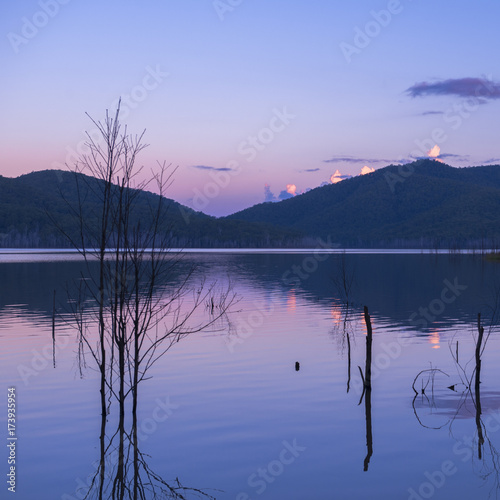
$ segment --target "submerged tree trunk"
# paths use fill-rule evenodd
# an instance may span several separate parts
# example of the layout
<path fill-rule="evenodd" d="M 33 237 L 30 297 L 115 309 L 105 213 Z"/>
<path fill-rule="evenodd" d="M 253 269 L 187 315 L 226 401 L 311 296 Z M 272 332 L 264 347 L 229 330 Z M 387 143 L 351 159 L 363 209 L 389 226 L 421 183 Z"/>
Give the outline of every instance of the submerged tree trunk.
<path fill-rule="evenodd" d="M 478 435 L 478 458 L 482 459 L 482 447 L 484 443 L 484 439 L 481 418 L 482 411 L 481 407 L 480 390 L 481 355 L 481 348 L 484 332 L 484 328 L 481 324 L 481 315 L 479 312 L 478 317 L 478 336 L 476 344 L 475 357 L 475 402 L 476 414 L 475 418 Z"/>
<path fill-rule="evenodd" d="M 366 346 L 366 353 L 365 376 L 364 382 L 365 392 L 365 409 L 366 431 L 367 454 L 364 460 L 364 471 L 368 470 L 370 460 L 373 453 L 372 419 L 371 412 L 371 373 L 372 351 L 372 328 L 371 321 L 367 306 L 364 306 L 364 317 L 367 329 Z"/>

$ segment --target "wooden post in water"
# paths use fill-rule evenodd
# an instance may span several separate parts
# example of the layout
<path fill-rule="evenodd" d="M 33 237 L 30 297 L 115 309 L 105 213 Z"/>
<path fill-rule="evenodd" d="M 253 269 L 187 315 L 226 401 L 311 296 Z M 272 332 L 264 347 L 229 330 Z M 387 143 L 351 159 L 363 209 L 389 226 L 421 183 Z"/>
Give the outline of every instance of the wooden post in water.
<path fill-rule="evenodd" d="M 56 289 L 54 289 L 53 294 L 53 304 L 52 325 L 52 333 L 53 361 L 53 365 L 54 369 L 56 367 L 55 346 L 55 326 L 56 306 Z"/>
<path fill-rule="evenodd" d="M 484 328 L 481 324 L 481 315 L 479 312 L 477 325 L 478 329 L 478 336 L 476 344 L 475 357 L 476 366 L 475 367 L 475 396 L 476 418 L 476 424 L 478 435 L 478 458 L 482 459 L 482 446 L 484 443 L 484 439 L 481 420 L 481 415 L 480 386 L 481 357 L 481 348 L 484 332 Z"/>
<path fill-rule="evenodd" d="M 371 372 L 372 350 L 372 328 L 371 321 L 367 306 L 364 306 L 364 317 L 366 325 L 367 330 L 366 345 L 366 352 L 365 375 L 365 386 L 367 389 L 371 388 Z"/>
<path fill-rule="evenodd" d="M 372 326 L 367 306 L 364 306 L 364 317 L 367 329 L 366 348 L 366 358 L 364 384 L 365 388 L 365 408 L 366 430 L 367 454 L 364 460 L 364 471 L 368 470 L 370 459 L 373 453 L 372 419 L 371 416 L 371 372 L 372 350 Z"/>
<path fill-rule="evenodd" d="M 351 350 L 350 337 L 348 332 L 347 331 L 346 338 L 347 336 L 348 356 L 348 375 L 347 388 L 347 392 L 348 394 L 350 389 L 351 369 Z"/>

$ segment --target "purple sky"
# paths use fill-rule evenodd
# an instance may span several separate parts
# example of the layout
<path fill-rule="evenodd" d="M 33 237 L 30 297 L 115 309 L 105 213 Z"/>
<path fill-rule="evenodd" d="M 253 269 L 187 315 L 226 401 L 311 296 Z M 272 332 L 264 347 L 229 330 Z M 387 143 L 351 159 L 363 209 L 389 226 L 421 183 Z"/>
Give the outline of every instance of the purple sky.
<path fill-rule="evenodd" d="M 122 118 L 132 133 L 146 129 L 145 141 L 150 145 L 139 159 L 146 168 L 155 168 L 157 160 L 179 166 L 168 195 L 184 204 L 213 215 L 225 215 L 260 202 L 322 185 L 339 169 L 341 175 L 358 175 L 364 166 L 376 168 L 422 156 L 438 144 L 442 161 L 457 166 L 498 163 L 500 77 L 497 66 L 499 4 L 491 2 L 403 0 L 346 2 L 287 0 L 177 0 L 137 1 L 28 0 L 4 4 L 0 21 L 2 70 L 0 84 L 2 109 L 0 175 L 12 177 L 36 170 L 63 168 L 83 146 L 85 132 L 94 129 L 85 112 L 100 120 L 122 95 Z"/>

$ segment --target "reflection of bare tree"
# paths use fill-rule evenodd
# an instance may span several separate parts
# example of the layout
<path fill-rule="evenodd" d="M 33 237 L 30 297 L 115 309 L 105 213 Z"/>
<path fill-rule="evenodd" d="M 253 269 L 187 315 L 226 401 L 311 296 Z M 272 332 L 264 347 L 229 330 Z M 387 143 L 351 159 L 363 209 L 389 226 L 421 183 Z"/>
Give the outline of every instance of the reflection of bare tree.
<path fill-rule="evenodd" d="M 348 309 L 352 302 L 352 289 L 355 278 L 355 273 L 353 268 L 349 264 L 346 259 L 346 253 L 344 250 L 340 255 L 336 271 L 332 278 L 340 297 L 341 301 L 345 304 Z"/>
<path fill-rule="evenodd" d="M 84 499 L 107 500 L 142 499 L 174 499 L 179 500 L 196 497 L 211 499 L 216 498 L 206 492 L 195 488 L 190 488 L 182 485 L 178 478 L 169 483 L 151 469 L 147 462 L 146 456 L 140 450 L 135 417 L 131 429 L 125 430 L 121 421 L 111 435 L 107 430 L 108 425 L 106 417 L 101 422 L 100 453 L 99 464 L 86 493 Z"/>
<path fill-rule="evenodd" d="M 346 255 L 345 251 L 340 254 L 340 258 L 338 262 L 336 271 L 332 278 L 335 285 L 341 301 L 343 305 L 343 325 L 341 338 L 342 340 L 342 349 L 345 343 L 347 346 L 348 366 L 347 393 L 350 389 L 351 373 L 351 347 L 350 324 L 349 319 L 350 306 L 352 302 L 352 291 L 355 275 L 354 271 L 351 266 L 350 267 L 346 261 Z"/>
<path fill-rule="evenodd" d="M 352 312 L 348 306 L 344 304 L 333 304 L 332 306 L 331 313 L 334 318 L 333 326 L 330 333 L 335 339 L 337 343 L 339 351 L 344 355 L 347 354 L 347 393 L 349 393 L 351 385 L 351 362 L 352 344 L 355 343 L 355 338 L 353 334 L 352 317 Z"/>
<path fill-rule="evenodd" d="M 436 374 L 440 373 L 448 377 L 448 374 L 436 368 L 430 368 L 419 372 L 413 381 L 412 388 L 414 390 L 415 394 L 412 404 L 415 416 L 421 426 L 431 429 L 440 429 L 449 423 L 449 419 L 446 423 L 439 426 L 431 426 L 424 424 L 418 413 L 416 406 L 416 400 L 420 394 L 423 402 L 426 401 L 430 409 L 436 408 L 434 396 L 435 382 Z M 430 399 L 428 390 L 430 384 Z M 419 382 L 421 386 L 418 386 Z M 417 390 L 416 386 L 419 387 Z"/>
<path fill-rule="evenodd" d="M 141 493 L 145 485 L 152 486 L 155 480 L 162 495 L 164 488 L 172 495 L 182 488 L 171 489 L 147 467 L 137 443 L 137 409 L 139 384 L 147 378 L 151 368 L 176 342 L 189 335 L 217 324 L 224 316 L 234 297 L 230 288 L 216 291 L 215 285 L 208 286 L 203 283 L 194 291 L 191 285 L 193 269 L 189 269 L 180 277 L 176 273 L 183 256 L 169 251 L 168 207 L 163 195 L 171 179 L 164 164 L 152 178 L 159 196 L 149 198 L 148 210 L 136 201 L 148 184 L 137 180 L 136 157 L 144 148 L 142 136 L 132 137 L 120 128 L 119 105 L 115 117 L 106 116 L 104 123 L 93 121 L 100 133 L 102 141 L 98 142 L 89 137 L 88 152 L 75 166 L 75 173 L 89 173 L 91 177 L 75 175 L 78 196 L 76 200 L 68 200 L 68 206 L 79 229 L 78 239 L 67 236 L 86 261 L 87 273 L 82 277 L 74 303 L 74 318 L 79 334 L 79 365 L 85 362 L 85 355 L 89 354 L 100 371 L 100 400 L 102 413 L 100 443 L 99 498 L 146 498 Z M 117 449 L 118 459 L 112 471 L 113 479 L 111 497 L 106 489 L 106 478 L 110 476 L 105 458 L 111 448 Z M 118 428 L 108 442 L 106 436 L 107 419 L 116 403 L 118 407 Z M 126 432 L 126 415 L 129 411 L 132 419 L 131 432 Z M 204 304 L 210 304 L 210 310 L 200 319 L 194 319 L 202 314 Z"/>
<path fill-rule="evenodd" d="M 467 369 L 469 362 L 463 366 L 460 362 L 459 357 L 458 340 L 456 344 L 455 354 L 451 354 L 461 381 L 446 388 L 456 394 L 454 414 L 443 425 L 437 426 L 432 426 L 424 424 L 417 411 L 415 405 L 416 399 L 420 393 L 426 400 L 430 408 L 436 408 L 434 399 L 435 378 L 438 373 L 450 376 L 439 369 L 433 368 L 422 370 L 415 378 L 412 386 L 415 393 L 413 401 L 413 408 L 419 424 L 429 429 L 439 429 L 448 426 L 453 435 L 453 423 L 463 413 L 468 401 L 472 402 L 474 411 L 469 413 L 475 418 L 475 438 L 470 440 L 476 444 L 475 454 L 472 450 L 470 455 L 474 464 L 479 466 L 478 475 L 484 479 L 493 478 L 494 485 L 491 490 L 496 492 L 497 497 L 500 490 L 500 453 L 497 449 L 488 435 L 488 430 L 482 417 L 483 411 L 481 400 L 481 374 L 482 356 L 493 327 L 491 324 L 488 334 L 484 336 L 484 328 L 481 322 L 481 314 L 478 314 L 477 323 L 477 337 L 475 342 L 474 365 L 472 373 L 468 373 Z M 423 386 L 417 390 L 416 386 L 419 381 Z M 462 393 L 456 390 L 459 386 L 463 387 Z M 430 395 L 427 390 L 430 383 Z"/>
<path fill-rule="evenodd" d="M 476 341 L 475 356 L 474 381 L 474 392 L 472 392 L 472 375 L 469 380 L 469 387 L 468 391 L 474 404 L 475 410 L 475 421 L 477 437 L 477 455 L 478 463 L 480 468 L 478 474 L 485 480 L 492 478 L 494 483 L 492 490 L 496 492 L 497 498 L 500 491 L 500 453 L 494 445 L 488 435 L 487 428 L 482 418 L 481 389 L 480 390 L 481 379 L 481 357 L 487 341 L 491 332 L 491 327 L 486 338 L 484 338 L 484 328 L 481 323 L 481 314 L 478 314 L 477 326 L 478 334 Z"/>
<path fill-rule="evenodd" d="M 348 359 L 348 371 L 347 388 L 347 392 L 348 394 L 350 389 L 351 371 L 351 347 L 350 336 L 348 331 L 346 327 L 347 327 L 347 309 L 344 318 L 343 327 L 344 337 L 345 335 L 347 341 Z"/>

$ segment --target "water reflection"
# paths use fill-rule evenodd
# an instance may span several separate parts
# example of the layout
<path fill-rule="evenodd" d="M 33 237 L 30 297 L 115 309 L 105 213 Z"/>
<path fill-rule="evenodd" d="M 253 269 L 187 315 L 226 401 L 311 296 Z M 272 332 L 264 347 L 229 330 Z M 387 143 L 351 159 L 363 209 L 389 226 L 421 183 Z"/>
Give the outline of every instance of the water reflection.
<path fill-rule="evenodd" d="M 274 443 L 295 436 L 307 449 L 307 457 L 268 486 L 270 498 L 295 498 L 291 477 L 312 478 L 315 498 L 330 498 L 327 489 L 340 498 L 363 498 L 362 484 L 374 490 L 374 498 L 403 498 L 412 480 L 410 470 L 428 470 L 431 457 L 450 456 L 455 442 L 447 437 L 448 428 L 457 441 L 459 457 L 467 457 L 467 471 L 472 463 L 478 477 L 494 477 L 499 466 L 495 447 L 498 443 L 500 393 L 480 382 L 491 380 L 490 364 L 483 360 L 476 387 L 474 351 L 467 343 L 467 329 L 460 327 L 478 314 L 476 304 L 492 278 L 491 268 L 476 275 L 479 261 L 463 257 L 459 268 L 445 256 L 405 256 L 406 263 L 396 257 L 392 264 L 382 256 L 356 256 L 356 268 L 367 282 L 353 284 L 348 305 L 329 277 L 340 257 L 334 255 L 319 264 L 318 271 L 299 283 L 283 283 L 282 272 L 300 261 L 304 256 L 222 256 L 212 255 L 201 258 L 200 271 L 210 276 L 231 276 L 244 298 L 232 320 L 239 336 L 231 351 L 224 343 L 225 333 L 201 336 L 186 349 L 183 344 L 155 373 L 152 391 L 158 391 L 167 378 L 174 380 L 177 393 L 183 395 L 184 414 L 162 430 L 174 444 L 176 465 L 164 449 L 163 440 L 148 441 L 148 450 L 136 437 L 131 412 L 120 425 L 119 415 L 108 412 L 100 435 L 95 436 L 99 466 L 87 498 L 117 498 L 137 493 L 137 498 L 152 496 L 150 482 L 163 496 L 199 494 L 196 489 L 187 491 L 164 472 L 174 470 L 190 484 L 219 487 L 230 491 L 224 496 L 207 490 L 218 498 L 234 498 L 244 489 L 248 476 L 275 457 Z M 0 293 L 0 315 L 14 324 L 23 317 L 46 327 L 32 334 L 46 335 L 45 342 L 49 346 L 53 317 L 53 292 L 56 288 L 56 339 L 66 296 L 65 283 L 81 276 L 81 264 L 73 261 L 67 268 L 61 263 L 34 264 L 32 279 L 23 264 L 0 265 L 1 276 L 13 290 L 11 297 L 2 286 Z M 454 272 L 469 288 L 428 328 L 415 328 L 407 321 L 412 311 L 431 303 L 445 276 L 453 280 Z M 425 427 L 442 427 L 442 432 L 419 429 L 410 404 L 411 380 L 430 361 L 451 376 L 435 373 L 434 384 L 423 374 L 415 385 L 419 391 L 413 406 Z M 464 470 L 445 486 L 448 497 L 460 498 L 464 481 L 476 488 L 478 482 L 473 474 Z M 384 346 L 405 336 L 409 338 L 408 344 L 382 368 L 378 362 Z M 462 362 L 469 356 L 473 359 L 463 380 L 455 372 L 455 360 Z M 42 387 L 51 393 L 44 374 L 30 379 L 34 391 L 26 400 Z M 369 304 L 374 337 L 371 347 L 362 303 Z M 74 369 L 57 357 L 55 377 Z M 357 408 L 361 390 L 353 395 L 361 379 L 357 366 L 361 366 L 366 387 Z M 192 481 L 189 477 L 191 462 L 198 460 L 203 464 Z M 82 394 L 69 382 L 62 393 L 73 403 L 70 394 Z M 30 352 L 32 337 L 22 345 L 13 331 L 10 340 Z M 210 302 L 202 306 L 203 314 L 211 314 L 217 307 Z M 456 331 L 457 335 L 450 356 L 445 346 Z M 72 430 L 72 425 L 61 418 L 57 424 Z M 375 490 L 383 482 L 394 491 Z M 30 366 L 30 354 L 19 361 Z M 336 352 L 342 353 L 342 361 L 335 362 Z M 471 443 L 461 437 L 463 428 Z M 73 356 L 70 348 L 62 357 Z M 411 469 L 401 458 L 412 462 Z"/>
<path fill-rule="evenodd" d="M 86 261 L 85 270 L 69 292 L 72 322 L 77 333 L 78 343 L 77 357 L 80 373 L 84 371 L 87 356 L 91 361 L 92 368 L 97 369 L 100 379 L 99 389 L 101 420 L 99 465 L 86 498 L 122 500 L 128 499 L 181 498 L 189 491 L 196 491 L 199 495 L 213 498 L 207 493 L 182 486 L 178 481 L 172 486 L 148 466 L 145 456 L 139 449 L 137 413 L 142 382 L 151 378 L 151 369 L 173 345 L 190 335 L 215 326 L 223 320 L 235 297 L 230 285 L 207 284 L 202 280 L 195 283 L 192 279 L 193 267 L 183 274 L 178 271 L 179 257 L 163 252 L 146 253 L 136 247 L 131 250 L 116 253 L 112 258 L 102 257 L 97 261 Z M 53 353 L 55 358 L 55 291 L 54 294 L 52 320 Z M 108 422 L 116 421 L 116 429 Z"/>
<path fill-rule="evenodd" d="M 168 482 L 148 465 L 148 456 L 141 451 L 138 434 L 137 422 L 137 413 L 133 412 L 131 425 L 126 428 L 124 420 L 120 419 L 117 425 L 113 429 L 104 411 L 101 421 L 101 430 L 99 440 L 99 447 L 100 453 L 97 467 L 84 497 L 79 498 L 100 500 L 173 499 L 185 499 L 193 495 L 199 498 L 216 499 L 206 491 L 195 488 L 185 487 L 177 478 L 172 482 Z"/>
<path fill-rule="evenodd" d="M 305 256 L 301 254 L 256 254 L 248 255 L 234 254 L 216 255 L 187 254 L 172 275 L 173 286 L 180 281 L 194 261 L 200 272 L 207 275 L 230 274 L 234 280 L 265 290 L 269 297 L 279 290 L 284 293 L 290 311 L 296 310 L 298 297 L 327 304 L 337 301 L 344 304 L 347 298 L 350 307 L 362 311 L 361 304 L 369 304 L 371 312 L 396 327 L 406 327 L 411 326 L 423 331 L 437 342 L 436 332 L 460 324 L 473 322 L 478 310 L 482 310 L 489 299 L 491 285 L 500 274 L 500 266 L 493 262 L 486 262 L 480 256 L 464 255 L 453 259 L 446 255 L 362 255 L 334 254 L 317 263 L 317 270 L 293 281 L 287 278 L 287 272 L 299 265 Z M 27 313 L 37 312 L 44 315 L 49 322 L 52 317 L 52 293 L 57 290 L 58 310 L 62 310 L 67 292 L 67 285 L 83 274 L 89 274 L 85 264 L 71 256 L 65 261 L 61 256 L 57 262 L 0 262 L 0 275 L 3 285 L 0 290 L 0 315 L 6 307 L 15 304 L 26 304 Z M 453 281 L 455 276 L 459 276 L 458 282 L 468 289 L 452 303 L 447 304 L 445 314 L 438 315 L 433 323 L 426 329 L 409 321 L 410 315 L 439 296 L 445 279 Z M 337 283 L 331 281 L 343 270 Z"/>
<path fill-rule="evenodd" d="M 481 393 L 481 380 L 482 358 L 489 335 L 484 336 L 484 327 L 481 322 L 481 314 L 477 315 L 477 333 L 474 356 L 470 361 L 474 361 L 472 372 L 468 371 L 469 361 L 464 365 L 460 362 L 458 340 L 455 345 L 455 353 L 450 343 L 450 352 L 461 381 L 450 384 L 451 379 L 449 374 L 438 368 L 432 368 L 423 370 L 417 374 L 412 386 L 415 393 L 412 404 L 416 419 L 421 426 L 433 430 L 437 430 L 447 427 L 453 436 L 454 422 L 458 419 L 469 419 L 474 421 L 475 429 L 472 437 L 456 439 L 456 444 L 453 450 L 456 454 L 465 452 L 467 457 L 472 463 L 475 473 L 485 481 L 492 480 L 491 493 L 500 493 L 500 453 L 489 435 L 490 430 L 496 433 L 500 428 L 493 420 L 500 421 L 499 405 L 500 397 L 500 391 L 488 393 L 485 399 Z M 434 422 L 431 424 L 425 422 L 422 417 L 423 408 L 428 410 L 426 420 Z M 445 421 L 435 423 L 436 417 L 445 417 Z M 484 412 L 489 413 L 487 422 L 483 416 Z M 467 448 L 461 448 L 465 444 Z"/>

